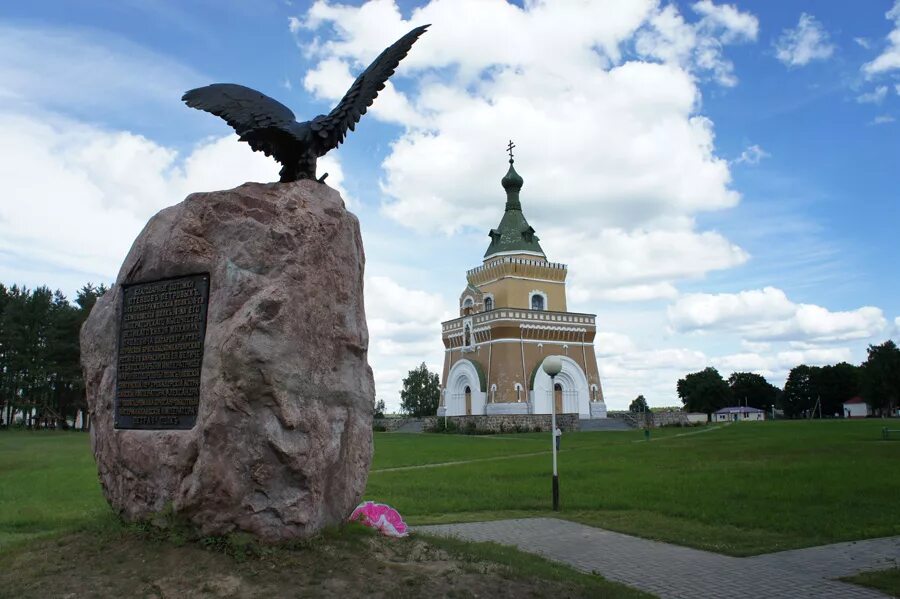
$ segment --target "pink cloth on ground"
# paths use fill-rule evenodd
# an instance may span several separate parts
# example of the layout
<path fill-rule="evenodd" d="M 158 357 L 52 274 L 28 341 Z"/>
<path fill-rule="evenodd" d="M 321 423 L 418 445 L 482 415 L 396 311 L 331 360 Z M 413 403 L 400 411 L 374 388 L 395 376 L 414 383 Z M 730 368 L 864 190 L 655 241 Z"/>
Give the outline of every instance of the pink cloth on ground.
<path fill-rule="evenodd" d="M 398 512 L 393 508 L 384 504 L 379 504 L 372 501 L 366 501 L 358 506 L 353 512 L 348 520 L 353 521 L 357 520 L 364 525 L 379 530 L 383 535 L 394 537 L 403 537 L 408 535 L 407 526 Z"/>

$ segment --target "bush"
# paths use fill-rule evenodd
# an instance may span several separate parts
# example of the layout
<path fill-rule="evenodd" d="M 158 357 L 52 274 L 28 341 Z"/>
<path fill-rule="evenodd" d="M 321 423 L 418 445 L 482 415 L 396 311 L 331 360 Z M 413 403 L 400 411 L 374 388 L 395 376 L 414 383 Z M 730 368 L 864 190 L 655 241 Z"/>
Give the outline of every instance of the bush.
<path fill-rule="evenodd" d="M 459 432 L 459 428 L 457 424 L 453 421 L 448 420 L 445 425 L 445 418 L 437 418 L 434 426 L 428 432 L 441 433 L 449 433 L 454 434 Z"/>

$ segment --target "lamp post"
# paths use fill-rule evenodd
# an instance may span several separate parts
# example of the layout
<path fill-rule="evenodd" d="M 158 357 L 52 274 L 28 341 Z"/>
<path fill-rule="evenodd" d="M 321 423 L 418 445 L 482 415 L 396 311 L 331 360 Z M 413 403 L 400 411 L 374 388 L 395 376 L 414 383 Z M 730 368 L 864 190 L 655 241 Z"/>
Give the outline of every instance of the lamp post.
<path fill-rule="evenodd" d="M 549 356 L 543 360 L 542 368 L 546 374 L 550 376 L 551 380 L 550 390 L 551 424 L 552 469 L 552 503 L 554 511 L 559 511 L 559 486 L 557 466 L 556 431 L 556 420 L 554 394 L 555 392 L 555 377 L 562 371 L 562 360 L 557 356 Z"/>

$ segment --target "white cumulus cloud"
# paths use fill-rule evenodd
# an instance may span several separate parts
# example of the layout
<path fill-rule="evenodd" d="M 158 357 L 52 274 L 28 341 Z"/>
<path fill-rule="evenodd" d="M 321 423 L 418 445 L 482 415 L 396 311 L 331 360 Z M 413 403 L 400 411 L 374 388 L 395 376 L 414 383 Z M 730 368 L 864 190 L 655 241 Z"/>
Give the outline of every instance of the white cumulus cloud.
<path fill-rule="evenodd" d="M 6 183 L 9 195 L 17 200 L 0 204 L 0 249 L 17 255 L 27 247 L 29 258 L 49 262 L 88 273 L 110 275 L 115 273 L 131 242 L 149 217 L 161 208 L 179 202 L 190 192 L 232 187 L 250 179 L 265 177 L 270 180 L 277 170 L 268 159 L 243 152 L 235 140 L 205 142 L 182 162 L 175 151 L 128 132 L 108 131 L 64 119 L 43 117 L 39 120 L 24 115 L 0 114 L 0 126 L 5 132 L 0 141 L 0 175 Z"/>
<path fill-rule="evenodd" d="M 777 59 L 789 67 L 803 66 L 814 60 L 820 60 L 829 58 L 836 48 L 829 42 L 829 35 L 820 22 L 813 15 L 802 13 L 795 28 L 785 29 L 774 43 Z"/>
<path fill-rule="evenodd" d="M 885 331 L 886 321 L 880 308 L 868 306 L 848 311 L 831 311 L 815 304 L 798 304 L 790 301 L 782 290 L 771 287 L 757 290 L 749 290 L 736 293 L 709 294 L 703 293 L 683 295 L 667 309 L 670 326 L 679 331 L 735 331 L 748 340 L 796 340 L 814 342 L 829 342 L 868 338 Z"/>
<path fill-rule="evenodd" d="M 629 402 L 642 393 L 653 406 L 676 406 L 681 404 L 676 392 L 676 381 L 687 374 L 700 370 L 709 365 L 709 358 L 701 351 L 685 348 L 655 348 L 653 349 L 636 349 L 608 355 L 597 351 L 598 366 L 603 387 L 605 400 L 609 409 L 627 409 Z"/>
<path fill-rule="evenodd" d="M 881 104 L 887 96 L 888 91 L 888 87 L 884 85 L 877 87 L 875 90 L 859 95 L 856 99 L 858 103 L 864 103 Z"/>
<path fill-rule="evenodd" d="M 885 15 L 888 20 L 893 21 L 894 27 L 887 37 L 887 47 L 873 60 L 863 65 L 862 70 L 866 76 L 871 77 L 883 74 L 895 70 L 900 69 L 900 0 L 896 0 L 893 6 Z"/>
<path fill-rule="evenodd" d="M 703 0 L 693 4 L 691 9 L 702 18 L 692 23 L 685 19 L 674 4 L 670 4 L 652 14 L 646 26 L 636 35 L 635 48 L 640 55 L 678 65 L 687 70 L 711 74 L 719 84 L 728 87 L 738 84 L 733 65 L 723 54 L 723 45 L 753 41 L 758 35 L 758 19 L 752 14 L 740 11 L 734 5 L 716 5 L 709 0 Z"/>
<path fill-rule="evenodd" d="M 391 40 L 422 23 L 436 23 L 417 43 L 373 107 L 373 117 L 403 126 L 383 163 L 383 214 L 405 226 L 448 234 L 495 227 L 505 198 L 498 182 L 507 167 L 503 150 L 509 138 L 516 140 L 516 168 L 526 181 L 521 195 L 525 213 L 543 238 L 561 240 L 551 258 L 592 265 L 573 273 L 573 295 L 584 298 L 644 299 L 675 296 L 677 281 L 743 263 L 747 254 L 716 233 L 694 231 L 694 214 L 736 206 L 740 198 L 732 187 L 728 161 L 716 155 L 714 123 L 698 112 L 700 94 L 695 73 L 723 59 L 721 46 L 757 38 L 757 18 L 732 6 L 703 1 L 691 5 L 698 20 L 688 24 L 671 4 L 661 9 L 652 2 L 527 3 L 524 9 L 499 0 L 459 1 L 433 0 L 404 18 L 395 2 L 377 1 L 354 7 L 318 1 L 302 19 L 307 49 L 317 60 L 303 84 L 319 98 L 332 103 L 342 95 L 353 76 Z M 634 40 L 641 55 L 659 62 L 621 59 L 620 47 Z M 691 31 L 659 37 L 670 22 Z M 466 18 L 467 27 L 439 26 Z M 623 261 L 636 267 L 631 272 L 614 265 Z M 702 68 L 704 54 L 713 62 Z"/>
<path fill-rule="evenodd" d="M 577 233 L 560 229 L 549 229 L 545 237 L 553 242 L 544 249 L 570 265 L 569 286 L 575 293 L 581 292 L 580 300 L 599 299 L 627 301 L 674 297 L 677 293 L 673 284 L 679 280 L 700 278 L 708 272 L 730 268 L 743 263 L 748 259 L 747 253 L 717 233 L 711 232 L 698 233 L 691 230 L 677 230 L 631 231 L 609 228 L 593 234 L 589 232 Z"/>
<path fill-rule="evenodd" d="M 390 412 L 399 409 L 398 399 L 403 379 L 409 371 L 424 361 L 431 372 L 441 373 L 444 357 L 440 334 L 440 322 L 457 316 L 439 294 L 405 287 L 386 276 L 372 276 L 366 278 L 365 291 L 365 301 L 367 321 L 370 339 L 369 346 L 369 361 L 372 366 L 376 384 L 376 397 L 385 400 Z"/>
<path fill-rule="evenodd" d="M 0 141 L 0 174 L 13 201 L 0 203 L 0 250 L 13 258 L 12 263 L 50 264 L 82 274 L 82 280 L 112 281 L 130 245 L 149 217 L 159 210 L 181 201 L 188 193 L 232 188 L 246 181 L 277 181 L 278 164 L 238 141 L 235 135 L 205 140 L 183 157 L 175 150 L 126 131 L 110 131 L 54 115 L 44 114 L 39 118 L 30 115 L 0 112 L 0 127 L 5 132 Z M 336 156 L 328 156 L 320 168 L 329 170 L 329 184 L 341 190 L 342 171 Z M 2 280 L 21 280 L 22 273 L 4 261 L 0 266 Z"/>
<path fill-rule="evenodd" d="M 747 147 L 734 162 L 736 164 L 742 164 L 755 165 L 765 158 L 770 157 L 769 153 L 762 149 L 759 145 L 754 144 Z"/>
<path fill-rule="evenodd" d="M 602 357 L 622 354 L 634 351 L 635 347 L 634 343 L 628 335 L 622 333 L 612 332 L 597 331 L 594 341 L 595 352 L 598 357 Z"/>
<path fill-rule="evenodd" d="M 111 282 L 132 242 L 150 216 L 162 208 L 180 202 L 188 193 L 232 188 L 246 181 L 270 182 L 278 179 L 278 164 L 238 141 L 235 135 L 201 138 L 191 147 L 180 150 L 125 128 L 132 125 L 148 131 L 161 126 L 179 129 L 179 119 L 197 115 L 177 101 L 185 89 L 208 79 L 179 63 L 126 40 L 99 32 L 0 25 L 0 94 L 7 100 L 0 111 L 0 126 L 5 133 L 0 138 L 0 173 L 11 201 L 0 202 L 0 280 L 59 286 L 70 294 L 86 281 Z M 332 153 L 320 162 L 320 169 L 330 172 L 328 183 L 350 200 L 342 186 L 343 175 L 338 155 Z"/>

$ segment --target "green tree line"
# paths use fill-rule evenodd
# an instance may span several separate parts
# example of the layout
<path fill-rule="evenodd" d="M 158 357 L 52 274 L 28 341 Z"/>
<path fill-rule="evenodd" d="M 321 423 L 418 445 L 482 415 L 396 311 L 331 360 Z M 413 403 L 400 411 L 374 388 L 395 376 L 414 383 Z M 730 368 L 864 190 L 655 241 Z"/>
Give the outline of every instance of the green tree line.
<path fill-rule="evenodd" d="M 20 419 L 27 427 L 66 427 L 68 420 L 74 420 L 78 410 L 86 408 L 84 385 L 80 364 L 79 332 L 98 297 L 106 291 L 106 286 L 96 287 L 89 283 L 80 289 L 73 304 L 58 290 L 54 292 L 43 286 L 31 290 L 14 285 L 8 288 L 0 283 L 0 424 L 6 427 Z"/>
<path fill-rule="evenodd" d="M 746 372 L 734 372 L 725 380 L 713 366 L 687 375 L 677 382 L 677 393 L 687 411 L 711 413 L 728 406 L 746 406 L 767 410 L 774 406 L 783 411 L 786 418 L 806 417 L 814 412 L 823 416 L 843 416 L 843 402 L 860 395 L 878 415 L 894 415 L 900 402 L 900 348 L 890 339 L 881 344 L 868 346 L 866 361 L 857 366 L 844 362 L 826 366 L 799 365 L 790 370 L 783 389 L 771 385 L 762 375 Z"/>

